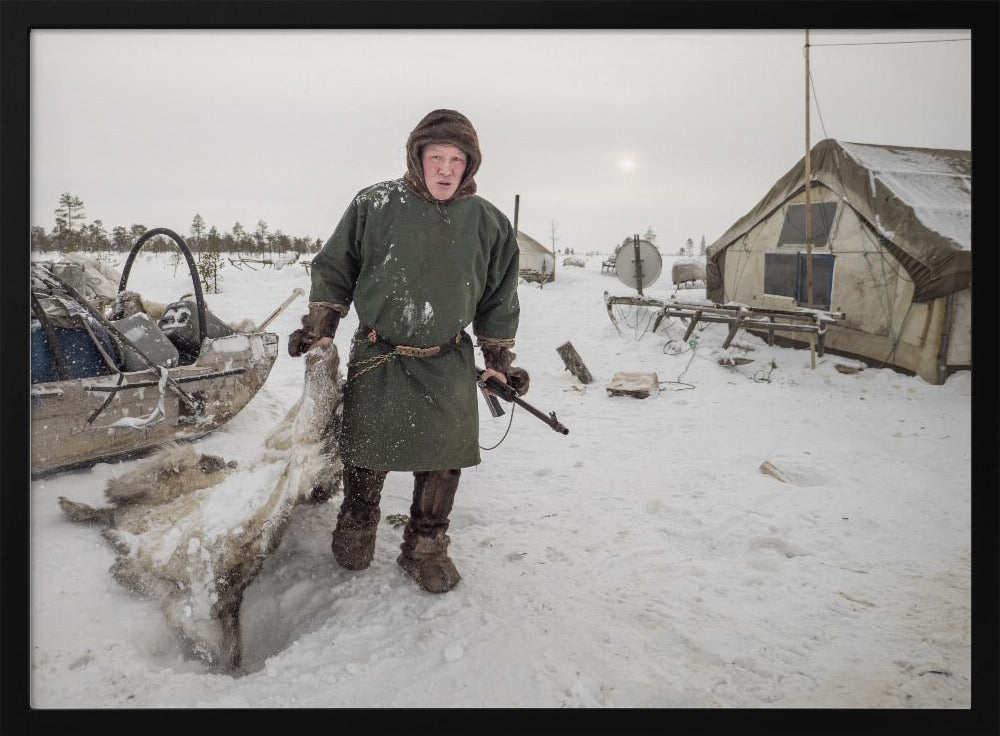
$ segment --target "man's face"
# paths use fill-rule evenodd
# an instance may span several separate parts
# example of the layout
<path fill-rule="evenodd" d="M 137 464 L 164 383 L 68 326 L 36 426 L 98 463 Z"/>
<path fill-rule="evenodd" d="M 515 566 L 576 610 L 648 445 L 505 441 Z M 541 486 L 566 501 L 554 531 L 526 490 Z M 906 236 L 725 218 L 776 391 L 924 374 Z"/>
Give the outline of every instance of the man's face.
<path fill-rule="evenodd" d="M 448 200 L 454 195 L 461 181 L 467 165 L 467 156 L 461 149 L 453 145 L 432 144 L 425 146 L 421 154 L 421 160 L 425 184 L 432 196 L 439 200 Z"/>

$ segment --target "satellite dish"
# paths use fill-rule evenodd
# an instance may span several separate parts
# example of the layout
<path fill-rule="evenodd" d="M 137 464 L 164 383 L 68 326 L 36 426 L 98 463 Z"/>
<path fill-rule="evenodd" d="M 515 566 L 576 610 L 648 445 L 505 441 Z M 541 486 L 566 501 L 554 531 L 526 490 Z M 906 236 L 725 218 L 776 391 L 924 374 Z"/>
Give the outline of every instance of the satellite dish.
<path fill-rule="evenodd" d="M 619 249 L 615 257 L 615 272 L 620 281 L 626 286 L 637 289 L 641 295 L 643 289 L 656 281 L 662 270 L 662 259 L 657 249 L 650 241 L 637 238 L 631 242 L 623 244 Z"/>

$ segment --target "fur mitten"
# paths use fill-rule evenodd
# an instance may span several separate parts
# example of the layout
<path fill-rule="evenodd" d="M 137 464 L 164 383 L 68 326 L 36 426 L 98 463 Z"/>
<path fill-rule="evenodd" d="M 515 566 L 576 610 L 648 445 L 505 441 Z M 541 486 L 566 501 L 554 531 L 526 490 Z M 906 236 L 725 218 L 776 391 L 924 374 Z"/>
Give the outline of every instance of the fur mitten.
<path fill-rule="evenodd" d="M 507 379 L 507 383 L 516 391 L 519 396 L 523 396 L 528 390 L 530 382 L 530 376 L 524 368 L 514 367 L 511 364 L 516 356 L 510 349 L 504 346 L 493 344 L 482 344 L 481 347 L 486 367 L 503 373 Z"/>
<path fill-rule="evenodd" d="M 289 337 L 288 346 L 289 355 L 297 357 L 308 351 L 322 337 L 334 337 L 340 318 L 339 312 L 329 307 L 317 304 L 310 304 L 308 314 L 302 317 L 302 328 L 293 331 Z"/>

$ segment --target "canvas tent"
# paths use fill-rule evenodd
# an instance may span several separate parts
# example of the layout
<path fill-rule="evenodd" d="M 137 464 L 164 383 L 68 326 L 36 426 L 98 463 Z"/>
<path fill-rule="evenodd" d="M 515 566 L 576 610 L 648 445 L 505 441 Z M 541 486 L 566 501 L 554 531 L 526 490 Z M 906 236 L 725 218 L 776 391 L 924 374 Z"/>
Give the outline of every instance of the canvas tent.
<path fill-rule="evenodd" d="M 912 371 L 931 383 L 941 383 L 951 370 L 971 366 L 971 152 L 843 142 L 827 139 L 817 143 L 810 153 L 810 198 L 813 286 L 813 307 L 843 312 L 846 319 L 829 328 L 824 342 L 829 349 Z M 707 298 L 717 303 L 739 303 L 754 307 L 786 309 L 806 306 L 805 165 L 804 157 L 750 210 L 707 249 Z"/>
<path fill-rule="evenodd" d="M 518 229 L 516 235 L 519 248 L 519 264 L 520 276 L 527 279 L 537 281 L 553 281 L 555 277 L 554 267 L 555 263 L 555 254 L 539 242 Z"/>

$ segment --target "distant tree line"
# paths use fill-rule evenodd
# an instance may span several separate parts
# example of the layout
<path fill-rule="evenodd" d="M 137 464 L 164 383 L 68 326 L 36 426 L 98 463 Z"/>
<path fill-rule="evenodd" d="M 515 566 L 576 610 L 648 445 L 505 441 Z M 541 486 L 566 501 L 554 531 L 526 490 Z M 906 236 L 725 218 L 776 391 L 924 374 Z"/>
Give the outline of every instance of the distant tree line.
<path fill-rule="evenodd" d="M 146 231 L 146 226 L 134 224 L 127 228 L 119 225 L 108 230 L 99 218 L 87 224 L 84 201 L 71 193 L 63 193 L 55 210 L 55 227 L 48 233 L 43 226 L 33 225 L 30 231 L 30 247 L 33 252 L 53 251 L 102 253 L 107 252 L 126 253 Z M 292 252 L 302 254 L 318 252 L 323 242 L 318 239 L 290 236 L 279 230 L 272 230 L 264 220 L 259 220 L 253 231 L 248 231 L 238 221 L 228 230 L 220 231 L 215 225 L 208 227 L 200 214 L 195 214 L 187 236 L 181 233 L 192 252 L 235 253 L 242 257 L 268 257 Z M 163 236 L 157 236 L 143 246 L 153 252 L 177 250 L 171 241 Z"/>
<path fill-rule="evenodd" d="M 691 238 L 687 238 L 686 243 L 678 250 L 678 255 L 685 256 L 691 256 L 695 255 L 695 246 L 693 241 Z M 707 254 L 707 249 L 705 237 L 703 234 L 698 250 L 698 254 L 703 256 Z"/>
<path fill-rule="evenodd" d="M 691 238 L 687 238 L 685 242 L 677 251 L 677 255 L 684 256 L 693 256 L 696 252 L 696 248 L 694 242 Z M 655 245 L 657 235 L 650 225 L 641 238 Z M 700 245 L 697 251 L 699 255 L 707 255 L 706 237 L 702 234 Z M 625 245 L 631 244 L 634 239 L 634 235 L 630 235 L 625 237 L 620 245 L 616 246 L 616 250 Z"/>

